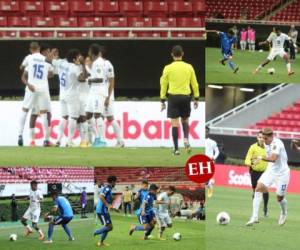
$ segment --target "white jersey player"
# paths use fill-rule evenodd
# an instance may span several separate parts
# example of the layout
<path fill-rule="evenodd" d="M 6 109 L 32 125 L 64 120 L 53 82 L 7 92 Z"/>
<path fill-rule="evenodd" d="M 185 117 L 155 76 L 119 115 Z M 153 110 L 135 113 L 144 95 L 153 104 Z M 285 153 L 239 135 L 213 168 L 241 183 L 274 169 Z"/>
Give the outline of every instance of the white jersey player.
<path fill-rule="evenodd" d="M 109 84 L 104 80 L 107 78 L 104 66 L 105 61 L 101 56 L 100 46 L 97 44 L 92 44 L 89 49 L 89 56 L 92 61 L 90 76 L 88 80 L 90 87 L 87 106 L 86 113 L 89 126 L 91 131 L 95 125 L 92 118 L 94 117 L 98 130 L 95 130 L 95 139 L 93 143 L 93 147 L 102 147 L 106 145 L 106 143 L 104 140 L 104 118 L 103 116 L 105 107 L 104 106 L 105 100 L 108 96 L 108 88 L 107 84 Z"/>
<path fill-rule="evenodd" d="M 169 214 L 169 212 L 171 201 L 170 197 L 174 194 L 176 189 L 175 188 L 174 186 L 169 186 L 168 190 L 165 192 L 160 193 L 157 197 L 156 205 L 157 203 L 158 205 L 158 206 L 156 210 L 156 216 L 159 229 L 159 238 L 162 239 L 163 233 L 166 228 L 167 227 L 171 228 L 172 226 L 172 220 Z"/>
<path fill-rule="evenodd" d="M 21 219 L 21 223 L 26 227 L 25 236 L 27 236 L 32 233 L 33 233 L 33 227 L 39 234 L 39 238 L 40 240 L 44 240 L 44 235 L 41 229 L 37 226 L 40 217 L 41 211 L 41 203 L 43 199 L 43 195 L 41 191 L 39 190 L 38 189 L 38 185 L 36 181 L 32 181 L 30 184 L 31 189 L 29 195 L 29 197 L 30 203 L 28 208 Z M 32 227 L 27 224 L 28 219 L 29 221 L 30 219 L 32 223 Z"/>
<path fill-rule="evenodd" d="M 285 197 L 289 181 L 290 175 L 290 170 L 287 162 L 288 162 L 287 154 L 283 142 L 279 139 L 274 137 L 272 129 L 266 128 L 262 130 L 265 143 L 267 153 L 267 157 L 256 157 L 253 161 L 259 161 L 261 160 L 269 162 L 266 170 L 259 179 L 255 192 L 253 202 L 253 211 L 250 220 L 246 225 L 251 226 L 258 221 L 259 215 L 259 208 L 263 193 L 267 192 L 269 187 L 273 184 L 275 184 L 276 188 L 277 199 L 279 203 L 281 210 L 278 225 L 284 225 L 287 215 L 287 201 Z"/>
<path fill-rule="evenodd" d="M 293 42 L 291 38 L 287 35 L 281 32 L 280 28 L 275 28 L 275 33 L 272 32 L 266 41 L 258 43 L 260 44 L 258 45 L 271 44 L 272 47 L 268 56 L 266 60 L 255 69 L 254 74 L 258 73 L 262 68 L 270 62 L 274 60 L 275 57 L 279 56 L 285 60 L 288 73 L 288 75 L 293 75 L 294 73 L 291 68 L 291 62 L 288 55 L 284 50 L 284 43 L 287 41 L 291 43 Z"/>
<path fill-rule="evenodd" d="M 46 56 L 50 55 L 50 48 L 46 46 L 43 49 L 44 56 L 39 52 L 40 48 L 37 49 L 33 54 L 29 55 L 27 61 L 27 65 L 24 72 L 22 76 L 22 81 L 28 88 L 32 92 L 30 100 L 27 106 L 31 109 L 36 109 L 40 115 L 45 134 L 44 146 L 49 146 L 50 144 L 49 140 L 50 136 L 50 130 L 48 114 L 46 113 L 50 112 L 50 99 L 49 90 L 48 77 L 53 77 L 53 68 L 51 64 L 46 61 Z M 34 131 L 35 119 L 30 125 L 30 135 L 31 145 L 35 147 L 34 138 Z"/>

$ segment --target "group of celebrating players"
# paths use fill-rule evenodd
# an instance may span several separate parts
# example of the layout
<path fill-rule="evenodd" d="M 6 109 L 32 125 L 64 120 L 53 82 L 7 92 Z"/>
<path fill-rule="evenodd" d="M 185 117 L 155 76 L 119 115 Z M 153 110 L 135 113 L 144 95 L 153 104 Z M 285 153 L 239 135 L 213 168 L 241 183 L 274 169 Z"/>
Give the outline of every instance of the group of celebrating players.
<path fill-rule="evenodd" d="M 105 48 L 97 44 L 92 44 L 89 48 L 88 55 L 85 59 L 78 49 L 70 49 L 66 54 L 65 58 L 59 58 L 59 54 L 58 49 L 52 48 L 47 44 L 40 44 L 36 42 L 30 42 L 30 53 L 23 61 L 20 67 L 22 74 L 21 80 L 26 87 L 19 124 L 19 130 L 18 145 L 23 147 L 23 133 L 28 113 L 31 111 L 30 124 L 30 145 L 35 147 L 35 123 L 38 116 L 40 116 L 44 134 L 44 146 L 51 146 L 50 137 L 51 113 L 51 100 L 49 90 L 49 83 L 48 79 L 58 75 L 59 81 L 59 99 L 61 111 L 61 119 L 59 125 L 58 137 L 56 142 L 56 146 L 60 146 L 64 131 L 66 125 L 68 128 L 68 133 L 67 146 L 72 147 L 76 145 L 73 140 L 76 127 L 80 134 L 81 141 L 80 146 L 85 147 L 92 145 L 96 147 L 102 147 L 106 145 L 105 138 L 105 126 L 104 119 L 106 118 L 111 124 L 117 139 L 116 147 L 124 147 L 124 142 L 122 138 L 119 125 L 113 115 L 114 89 L 115 79 L 114 68 L 110 61 L 105 59 Z"/>

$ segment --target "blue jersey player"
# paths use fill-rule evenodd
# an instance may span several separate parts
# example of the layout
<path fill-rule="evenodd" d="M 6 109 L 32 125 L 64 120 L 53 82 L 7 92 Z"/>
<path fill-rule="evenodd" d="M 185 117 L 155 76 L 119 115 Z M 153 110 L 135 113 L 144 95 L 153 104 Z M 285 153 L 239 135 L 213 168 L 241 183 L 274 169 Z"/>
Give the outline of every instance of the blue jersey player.
<path fill-rule="evenodd" d="M 139 202 L 139 206 L 141 206 L 142 202 L 148 193 L 149 192 L 148 188 L 149 184 L 147 180 L 143 180 L 142 183 L 141 188 L 135 195 L 134 199 L 138 201 Z M 140 208 L 136 210 L 136 211 L 137 216 L 140 212 Z"/>
<path fill-rule="evenodd" d="M 109 176 L 107 179 L 108 184 L 101 188 L 99 196 L 99 200 L 96 207 L 96 211 L 97 215 L 103 226 L 101 229 L 95 231 L 94 236 L 99 235 L 101 236 L 99 243 L 98 241 L 98 246 L 106 246 L 109 244 L 105 244 L 104 241 L 106 238 L 109 232 L 112 231 L 113 227 L 109 212 L 109 208 L 112 208 L 112 190 L 115 185 L 117 180 L 116 176 Z"/>
<path fill-rule="evenodd" d="M 225 62 L 228 61 L 229 68 L 230 67 L 233 71 L 233 73 L 237 73 L 239 69 L 239 67 L 234 63 L 232 59 L 233 59 L 232 47 L 235 43 L 236 42 L 236 38 L 232 29 L 229 29 L 226 34 L 226 32 L 214 31 L 220 36 L 221 44 L 221 51 L 223 58 L 219 60 L 222 65 L 225 65 Z"/>
<path fill-rule="evenodd" d="M 48 239 L 43 243 L 53 243 L 52 239 L 54 228 L 54 226 L 58 225 L 62 225 L 62 226 L 68 237 L 69 241 L 73 241 L 75 239 L 74 238 L 70 229 L 67 224 L 73 219 L 73 211 L 71 206 L 69 202 L 65 197 L 61 196 L 59 196 L 57 192 L 52 192 L 51 195 L 54 201 L 54 206 L 52 210 L 52 212 L 57 212 L 60 214 L 54 218 L 50 220 L 48 230 Z"/>
<path fill-rule="evenodd" d="M 138 215 L 140 224 L 142 224 L 138 226 L 134 225 L 130 227 L 129 235 L 132 235 L 134 231 L 145 231 L 144 238 L 146 240 L 147 240 L 155 226 L 156 221 L 155 220 L 155 215 L 153 207 L 154 200 L 156 200 L 156 195 L 158 188 L 155 184 L 151 184 L 149 188 L 149 192 L 148 193 L 143 200 L 141 205 L 140 212 Z"/>

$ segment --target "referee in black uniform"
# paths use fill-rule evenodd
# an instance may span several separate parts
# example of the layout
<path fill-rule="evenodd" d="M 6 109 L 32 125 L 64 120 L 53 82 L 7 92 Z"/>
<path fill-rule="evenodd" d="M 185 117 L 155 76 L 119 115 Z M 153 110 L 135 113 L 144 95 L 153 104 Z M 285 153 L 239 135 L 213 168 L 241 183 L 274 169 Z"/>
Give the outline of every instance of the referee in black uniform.
<path fill-rule="evenodd" d="M 180 153 L 178 147 L 178 136 L 179 118 L 181 118 L 181 122 L 184 136 L 184 143 L 185 149 L 189 152 L 191 151 L 190 146 L 188 139 L 189 131 L 189 119 L 191 111 L 191 107 L 192 93 L 194 97 L 194 107 L 196 110 L 198 106 L 199 96 L 199 88 L 197 80 L 193 66 L 183 61 L 184 52 L 182 47 L 179 45 L 177 45 L 172 48 L 171 56 L 172 54 L 173 59 L 172 63 L 164 67 L 163 73 L 160 79 L 160 96 L 162 105 L 160 110 L 164 110 L 166 106 L 165 102 L 168 94 L 168 103 L 167 114 L 168 118 L 171 118 L 172 131 L 172 135 L 174 147 L 173 155 L 179 155 Z"/>

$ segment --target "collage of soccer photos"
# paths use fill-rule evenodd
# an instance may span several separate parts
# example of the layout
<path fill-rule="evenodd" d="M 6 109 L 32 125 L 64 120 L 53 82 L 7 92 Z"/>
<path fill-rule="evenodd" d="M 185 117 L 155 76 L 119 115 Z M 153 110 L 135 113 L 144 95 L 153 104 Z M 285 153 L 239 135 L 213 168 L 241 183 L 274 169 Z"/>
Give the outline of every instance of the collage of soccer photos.
<path fill-rule="evenodd" d="M 300 0 L 27 0 L 0 0 L 0 80 L 0 250 L 92 250 L 97 249 L 120 250 L 298 250 L 300 226 L 300 54 Z"/>

